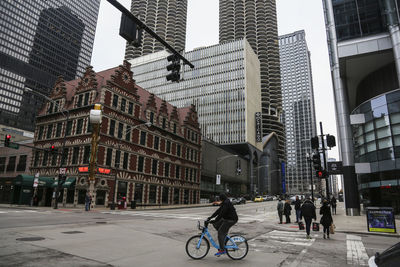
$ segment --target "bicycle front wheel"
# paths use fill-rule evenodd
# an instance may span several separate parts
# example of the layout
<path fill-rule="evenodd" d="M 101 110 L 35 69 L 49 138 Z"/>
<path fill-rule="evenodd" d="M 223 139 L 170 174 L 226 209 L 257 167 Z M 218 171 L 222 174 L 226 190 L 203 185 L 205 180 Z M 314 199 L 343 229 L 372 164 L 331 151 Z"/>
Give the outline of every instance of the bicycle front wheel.
<path fill-rule="evenodd" d="M 210 245 L 208 240 L 204 237 L 203 237 L 200 242 L 201 235 L 197 235 L 192 237 L 187 241 L 186 246 L 186 251 L 189 256 L 193 259 L 200 259 L 204 258 L 207 254 L 210 248 Z"/>
<path fill-rule="evenodd" d="M 248 245 L 247 240 L 243 237 L 239 235 L 235 235 L 230 237 L 230 238 L 226 240 L 225 245 L 226 250 L 229 257 L 234 260 L 240 260 L 242 259 L 247 255 L 248 251 Z"/>

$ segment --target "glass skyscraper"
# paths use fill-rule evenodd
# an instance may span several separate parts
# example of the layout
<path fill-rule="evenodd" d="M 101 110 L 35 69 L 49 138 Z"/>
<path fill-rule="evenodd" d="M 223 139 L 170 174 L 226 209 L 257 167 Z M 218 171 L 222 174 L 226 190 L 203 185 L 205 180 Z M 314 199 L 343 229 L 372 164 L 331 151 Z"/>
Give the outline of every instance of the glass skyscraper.
<path fill-rule="evenodd" d="M 183 51 L 185 47 L 187 11 L 187 0 L 132 0 L 131 11 L 137 17 L 169 44 L 177 51 Z M 141 46 L 137 48 L 127 43 L 125 57 L 127 60 L 163 50 L 165 49 L 163 45 L 152 37 L 148 33 L 144 31 L 142 37 L 142 42 Z"/>
<path fill-rule="evenodd" d="M 0 2 L 0 124 L 30 131 L 34 129 L 36 112 L 43 102 L 43 98 L 27 91 L 26 88 L 47 95 L 59 75 L 63 76 L 65 80 L 71 80 L 81 76 L 90 63 L 98 13 L 100 0 L 86 1 L 75 0 L 67 1 L 54 0 L 42 1 L 16 1 L 6 0 Z"/>
<path fill-rule="evenodd" d="M 287 160 L 286 179 L 289 193 L 310 193 L 311 180 L 310 182 L 310 175 L 314 175 L 311 171 L 308 164 L 306 154 L 311 155 L 311 151 L 310 138 L 316 135 L 316 125 L 312 76 L 310 57 L 306 42 L 304 30 L 288 34 L 279 37 L 281 76 L 281 81 L 283 101 L 284 119 L 286 134 L 286 150 Z"/>

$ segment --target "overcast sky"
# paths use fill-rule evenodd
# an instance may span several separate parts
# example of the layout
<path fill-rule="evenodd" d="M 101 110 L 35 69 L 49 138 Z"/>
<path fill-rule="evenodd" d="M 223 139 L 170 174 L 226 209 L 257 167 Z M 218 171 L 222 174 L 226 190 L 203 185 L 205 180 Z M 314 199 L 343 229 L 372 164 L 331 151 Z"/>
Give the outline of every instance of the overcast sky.
<path fill-rule="evenodd" d="M 277 4 L 278 26 L 279 35 L 290 33 L 299 30 L 305 30 L 307 44 L 311 54 L 311 58 L 318 134 L 320 134 L 319 122 L 322 121 L 325 135 L 328 133 L 336 136 L 336 128 L 334 104 L 325 31 L 324 20 L 322 8 L 322 0 L 276 0 Z M 92 59 L 92 65 L 96 71 L 100 71 L 120 65 L 124 57 L 125 47 L 125 41 L 119 35 L 120 12 L 110 5 L 106 0 L 101 1 Z M 213 45 L 218 43 L 218 0 L 188 0 L 188 11 L 186 39 L 186 51 L 190 51 L 197 47 Z M 329 152 L 329 157 L 338 159 L 338 155 L 337 148 Z M 131 0 L 119 0 L 119 2 L 129 9 Z"/>

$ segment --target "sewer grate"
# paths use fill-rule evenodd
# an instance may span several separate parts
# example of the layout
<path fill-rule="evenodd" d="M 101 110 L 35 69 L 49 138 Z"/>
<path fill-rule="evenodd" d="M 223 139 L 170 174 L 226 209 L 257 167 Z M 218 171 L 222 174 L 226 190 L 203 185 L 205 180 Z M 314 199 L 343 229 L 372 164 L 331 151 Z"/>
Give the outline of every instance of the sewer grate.
<path fill-rule="evenodd" d="M 66 231 L 68 232 L 63 232 L 61 233 L 68 234 L 74 234 L 83 233 L 85 232 L 77 231 Z"/>
<path fill-rule="evenodd" d="M 15 240 L 22 241 L 38 241 L 46 239 L 42 237 L 27 237 L 25 238 L 18 238 Z"/>

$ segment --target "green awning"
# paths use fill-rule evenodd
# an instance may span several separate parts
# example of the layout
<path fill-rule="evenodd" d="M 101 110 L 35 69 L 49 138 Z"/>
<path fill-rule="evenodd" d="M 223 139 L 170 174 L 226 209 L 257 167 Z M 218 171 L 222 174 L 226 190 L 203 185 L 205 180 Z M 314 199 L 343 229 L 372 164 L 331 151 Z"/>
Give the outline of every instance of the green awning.
<path fill-rule="evenodd" d="M 68 189 L 72 188 L 75 184 L 76 180 L 76 177 L 67 177 L 67 178 L 62 186 L 64 188 L 68 188 Z"/>
<path fill-rule="evenodd" d="M 14 184 L 17 185 L 33 187 L 34 177 L 35 176 L 27 175 L 18 175 L 14 180 Z M 50 177 L 39 177 L 38 187 L 51 187 L 54 182 L 54 178 Z"/>

